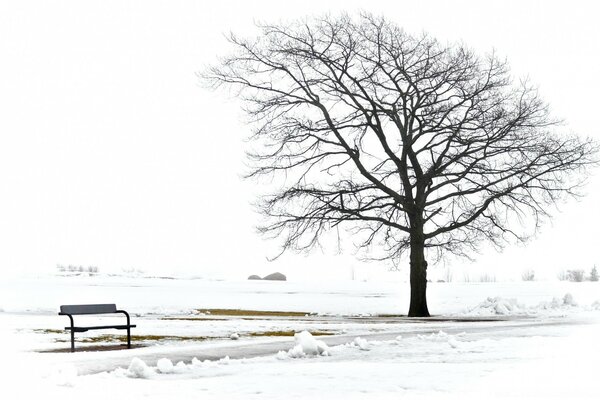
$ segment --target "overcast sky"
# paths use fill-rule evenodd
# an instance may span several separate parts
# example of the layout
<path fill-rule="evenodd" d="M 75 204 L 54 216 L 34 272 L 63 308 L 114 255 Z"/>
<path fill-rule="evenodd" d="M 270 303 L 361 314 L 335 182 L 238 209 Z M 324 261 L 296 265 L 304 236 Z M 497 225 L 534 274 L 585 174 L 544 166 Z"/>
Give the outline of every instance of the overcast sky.
<path fill-rule="evenodd" d="M 443 41 L 461 41 L 484 54 L 493 49 L 507 58 L 516 76 L 530 76 L 557 116 L 567 120 L 567 130 L 600 139 L 597 120 L 600 85 L 600 31 L 594 2 L 506 1 L 489 2 L 475 1 L 226 1 L 1 1 L 0 11 L 0 268 L 7 272 L 51 271 L 58 264 L 94 265 L 105 271 L 135 268 L 166 274 L 175 272 L 244 278 L 251 273 L 263 274 L 277 270 L 307 280 L 317 271 L 347 280 L 353 267 L 365 271 L 348 250 L 347 255 L 286 256 L 272 265 L 265 258 L 276 254 L 277 246 L 258 237 L 253 227 L 260 221 L 251 205 L 254 195 L 253 183 L 242 181 L 244 139 L 249 132 L 235 99 L 201 88 L 195 74 L 230 49 L 222 34 L 233 31 L 243 36 L 255 34 L 254 21 L 276 21 L 326 13 L 369 11 L 386 17 L 413 33 L 427 32 Z M 452 265 L 500 275 L 529 268 L 554 276 L 559 269 L 589 268 L 600 261 L 598 227 L 600 223 L 600 173 L 590 179 L 586 199 L 566 203 L 556 217 L 528 247 L 509 248 L 501 254 L 485 251 L 475 263 L 452 260 Z M 374 265 L 372 270 L 384 270 L 386 266 Z"/>

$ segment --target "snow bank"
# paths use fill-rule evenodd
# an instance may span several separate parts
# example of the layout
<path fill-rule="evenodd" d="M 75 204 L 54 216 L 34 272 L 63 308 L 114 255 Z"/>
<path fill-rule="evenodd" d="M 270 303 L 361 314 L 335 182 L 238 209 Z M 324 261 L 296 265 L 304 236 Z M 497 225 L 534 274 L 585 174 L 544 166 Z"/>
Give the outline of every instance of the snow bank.
<path fill-rule="evenodd" d="M 568 307 L 574 307 L 577 305 L 573 298 L 572 294 L 567 293 L 563 298 L 554 297 L 551 302 L 544 302 L 540 303 L 537 307 L 538 310 L 554 310 L 563 308 Z"/>
<path fill-rule="evenodd" d="M 525 307 L 518 304 L 516 299 L 505 299 L 501 297 L 488 297 L 485 301 L 472 308 L 467 311 L 467 315 L 483 316 L 496 315 L 506 315 L 525 314 L 527 313 Z"/>
<path fill-rule="evenodd" d="M 330 356 L 329 347 L 322 341 L 315 339 L 311 333 L 307 331 L 302 331 L 294 335 L 296 345 L 287 352 L 281 351 L 277 354 L 277 359 L 292 358 L 301 358 L 309 356 L 316 356 L 320 355 L 325 356 Z"/>
<path fill-rule="evenodd" d="M 500 315 L 504 316 L 511 315 L 534 315 L 542 313 L 546 311 L 567 311 L 572 310 L 578 306 L 572 294 L 567 293 L 561 298 L 555 297 L 549 302 L 542 302 L 535 306 L 528 306 L 518 303 L 516 299 L 507 299 L 500 297 L 489 297 L 483 302 L 468 310 L 464 315 L 475 316 L 487 316 Z M 590 307 L 595 310 L 594 303 Z"/>

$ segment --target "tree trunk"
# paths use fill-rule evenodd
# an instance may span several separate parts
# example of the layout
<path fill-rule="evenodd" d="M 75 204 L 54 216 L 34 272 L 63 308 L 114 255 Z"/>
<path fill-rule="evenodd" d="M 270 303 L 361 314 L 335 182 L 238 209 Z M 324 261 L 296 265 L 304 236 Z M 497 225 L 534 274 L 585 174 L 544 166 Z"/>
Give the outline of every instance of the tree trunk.
<path fill-rule="evenodd" d="M 410 269 L 411 298 L 408 317 L 429 317 L 430 315 L 428 310 L 426 297 L 427 277 L 427 263 L 425 259 L 424 250 L 425 246 L 422 225 L 417 224 L 412 227 L 411 238 Z"/>

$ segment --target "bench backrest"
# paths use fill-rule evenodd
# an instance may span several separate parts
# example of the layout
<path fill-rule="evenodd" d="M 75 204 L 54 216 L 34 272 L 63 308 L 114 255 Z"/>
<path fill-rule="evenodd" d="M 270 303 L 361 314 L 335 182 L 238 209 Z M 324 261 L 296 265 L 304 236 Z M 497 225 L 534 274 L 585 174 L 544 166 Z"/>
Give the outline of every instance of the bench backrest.
<path fill-rule="evenodd" d="M 85 314 L 98 314 L 115 313 L 117 309 L 115 304 L 87 304 L 83 305 L 60 305 L 60 312 L 64 314 L 78 315 Z"/>

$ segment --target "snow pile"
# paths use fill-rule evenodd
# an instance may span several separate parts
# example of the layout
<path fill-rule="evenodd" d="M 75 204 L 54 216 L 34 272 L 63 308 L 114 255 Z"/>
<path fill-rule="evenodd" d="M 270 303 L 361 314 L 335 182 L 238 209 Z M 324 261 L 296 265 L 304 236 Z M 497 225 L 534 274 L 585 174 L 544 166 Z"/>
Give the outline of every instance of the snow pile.
<path fill-rule="evenodd" d="M 225 357 L 218 360 L 216 362 L 217 365 L 234 365 L 242 363 L 243 360 L 237 359 L 232 359 L 228 356 L 225 356 Z"/>
<path fill-rule="evenodd" d="M 325 356 L 330 356 L 329 347 L 323 342 L 314 338 L 310 332 L 306 331 L 302 331 L 294 335 L 296 345 L 287 352 L 281 351 L 277 354 L 277 359 L 292 358 L 301 358 L 309 356 L 316 356 L 320 355 Z"/>
<path fill-rule="evenodd" d="M 505 315 L 526 314 L 527 312 L 523 306 L 518 304 L 516 299 L 507 299 L 500 297 L 488 297 L 485 301 L 473 308 L 467 311 L 467 315 L 483 316 L 490 315 Z"/>
<path fill-rule="evenodd" d="M 551 302 L 542 302 L 537 306 L 537 310 L 560 310 L 569 309 L 575 307 L 577 307 L 577 303 L 575 301 L 573 297 L 570 293 L 566 293 L 562 298 L 554 297 Z"/>
<path fill-rule="evenodd" d="M 558 297 L 554 297 L 551 301 L 542 302 L 535 306 L 526 306 L 518 303 L 516 299 L 507 299 L 500 297 L 488 297 L 486 300 L 475 307 L 470 309 L 462 315 L 477 316 L 492 316 L 499 315 L 501 316 L 520 315 L 552 314 L 556 311 L 562 312 L 576 309 L 580 309 L 572 294 L 566 293 L 562 298 Z M 600 309 L 600 304 L 593 303 L 588 309 Z"/>
<path fill-rule="evenodd" d="M 145 362 L 138 358 L 133 358 L 127 371 L 127 376 L 134 378 L 139 378 L 146 379 L 152 377 L 154 373 L 153 369 L 148 366 Z"/>
<path fill-rule="evenodd" d="M 190 364 L 180 361 L 176 365 L 168 358 L 158 359 L 156 367 L 150 367 L 142 360 L 138 358 L 133 358 L 128 369 L 117 368 L 113 371 L 115 375 L 120 377 L 150 379 L 155 379 L 159 377 L 159 374 L 186 374 L 192 372 L 197 369 L 201 369 L 211 367 L 217 367 L 225 365 L 233 365 L 242 363 L 242 360 L 232 360 L 227 356 L 214 362 L 210 360 L 201 361 L 194 357 Z"/>
<path fill-rule="evenodd" d="M 594 310 L 600 310 L 600 300 L 598 300 L 591 304 L 591 309 Z"/>
<path fill-rule="evenodd" d="M 174 366 L 173 371 L 175 373 L 183 373 L 188 371 L 188 365 L 187 365 L 182 361 L 180 361 Z"/>
<path fill-rule="evenodd" d="M 198 367 L 205 366 L 210 360 L 203 361 L 205 362 L 198 360 L 195 356 L 192 360 L 191 365 L 194 367 Z"/>
<path fill-rule="evenodd" d="M 158 360 L 157 365 L 157 371 L 163 374 L 169 374 L 174 372 L 174 366 L 170 359 L 164 358 Z"/>
<path fill-rule="evenodd" d="M 350 343 L 350 347 L 356 347 L 360 349 L 361 350 L 366 351 L 370 350 L 370 346 L 369 341 L 360 337 L 356 337 L 353 342 Z"/>
<path fill-rule="evenodd" d="M 456 335 L 451 335 L 441 330 L 436 333 L 432 333 L 428 335 L 417 335 L 418 340 L 424 340 L 436 342 L 446 342 L 450 347 L 455 348 L 460 347 L 460 341 L 456 338 L 466 335 L 465 331 Z"/>
<path fill-rule="evenodd" d="M 445 332 L 441 330 L 440 330 L 436 333 L 432 333 L 428 335 L 424 335 L 418 334 L 417 337 L 420 340 L 436 341 L 437 342 L 441 341 L 445 341 L 448 339 L 449 335 Z"/>

